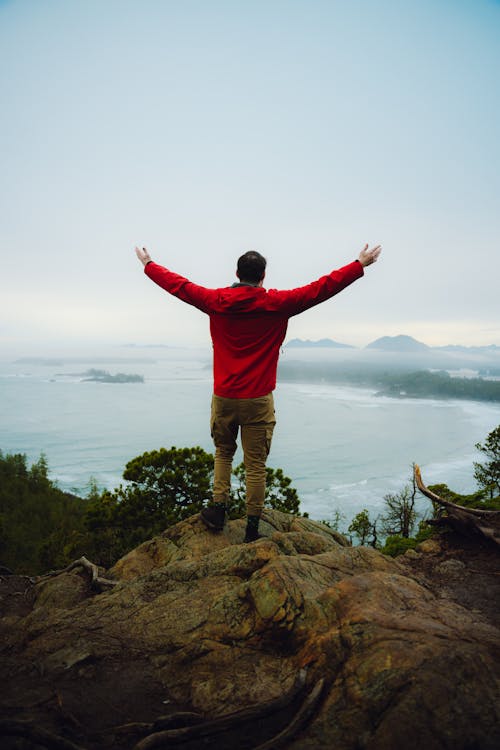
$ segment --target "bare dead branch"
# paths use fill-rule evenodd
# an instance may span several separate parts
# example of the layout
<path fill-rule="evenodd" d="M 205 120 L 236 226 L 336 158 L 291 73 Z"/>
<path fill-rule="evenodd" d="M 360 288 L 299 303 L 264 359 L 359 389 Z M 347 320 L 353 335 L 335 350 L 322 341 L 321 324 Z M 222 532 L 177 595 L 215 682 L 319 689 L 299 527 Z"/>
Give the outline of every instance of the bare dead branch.
<path fill-rule="evenodd" d="M 423 482 L 419 466 L 415 463 L 414 468 L 414 474 L 416 483 L 420 491 L 431 500 L 446 507 L 449 507 L 461 510 L 471 515 L 482 517 L 496 517 L 500 518 L 500 510 L 490 510 L 486 509 L 470 508 L 453 503 L 450 501 L 446 500 L 430 490 Z"/>

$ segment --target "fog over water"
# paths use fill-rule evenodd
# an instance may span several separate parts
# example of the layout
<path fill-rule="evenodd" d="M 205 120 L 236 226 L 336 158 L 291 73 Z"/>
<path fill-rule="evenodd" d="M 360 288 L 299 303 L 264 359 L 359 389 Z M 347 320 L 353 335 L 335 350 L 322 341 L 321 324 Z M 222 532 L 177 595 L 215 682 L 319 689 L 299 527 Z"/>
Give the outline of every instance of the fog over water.
<path fill-rule="evenodd" d="M 200 445 L 210 453 L 213 449 L 209 431 L 209 413 L 212 384 L 209 350 L 165 349 L 129 353 L 128 349 L 115 350 L 113 357 L 54 361 L 47 363 L 0 361 L 0 448 L 5 452 L 24 452 L 34 461 L 43 450 L 48 458 L 51 474 L 61 488 L 84 494 L 92 476 L 102 488 L 118 486 L 126 462 L 145 451 L 163 447 Z M 400 490 L 409 477 L 413 460 L 420 463 L 426 483 L 446 482 L 458 492 L 471 492 L 475 487 L 472 462 L 480 457 L 473 447 L 500 423 L 500 404 L 467 401 L 376 397 L 374 390 L 326 383 L 280 382 L 275 393 L 277 423 L 268 464 L 290 475 L 301 499 L 301 509 L 316 518 L 332 518 L 337 508 L 349 519 L 362 508 L 379 511 L 386 493 Z M 82 381 L 81 374 L 91 367 L 144 375 L 145 383 L 112 384 Z M 332 353 L 306 354 L 285 349 L 281 361 L 303 358 L 333 359 L 347 356 Z M 421 500 L 421 509 L 429 508 L 426 500 Z M 239 449 L 234 463 L 243 458 Z"/>

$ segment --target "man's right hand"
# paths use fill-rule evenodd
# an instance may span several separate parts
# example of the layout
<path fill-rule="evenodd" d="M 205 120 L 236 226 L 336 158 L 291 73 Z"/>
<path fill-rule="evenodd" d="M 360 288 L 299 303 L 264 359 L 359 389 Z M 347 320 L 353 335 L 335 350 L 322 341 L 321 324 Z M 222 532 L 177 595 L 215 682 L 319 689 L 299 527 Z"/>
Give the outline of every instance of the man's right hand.
<path fill-rule="evenodd" d="M 381 252 L 381 246 L 379 245 L 369 250 L 369 246 L 367 243 L 357 258 L 363 267 L 370 265 L 376 262 Z"/>
<path fill-rule="evenodd" d="M 152 261 L 152 260 L 148 252 L 144 247 L 140 248 L 136 246 L 135 249 L 136 254 L 138 258 L 145 267 L 148 262 Z"/>

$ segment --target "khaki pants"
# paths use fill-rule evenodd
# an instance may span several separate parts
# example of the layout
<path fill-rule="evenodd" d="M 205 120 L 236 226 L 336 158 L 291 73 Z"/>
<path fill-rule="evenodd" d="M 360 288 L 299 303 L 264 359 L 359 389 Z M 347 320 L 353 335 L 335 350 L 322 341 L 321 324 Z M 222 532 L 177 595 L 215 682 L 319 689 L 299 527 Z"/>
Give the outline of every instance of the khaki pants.
<path fill-rule="evenodd" d="M 211 432 L 215 447 L 215 457 L 213 498 L 215 502 L 227 503 L 229 499 L 231 476 L 232 460 L 237 447 L 236 439 L 240 427 L 246 478 L 246 493 L 247 515 L 260 516 L 264 503 L 266 479 L 265 465 L 270 448 L 275 422 L 275 417 L 273 396 L 272 392 L 263 397 L 247 399 L 231 399 L 212 395 Z"/>

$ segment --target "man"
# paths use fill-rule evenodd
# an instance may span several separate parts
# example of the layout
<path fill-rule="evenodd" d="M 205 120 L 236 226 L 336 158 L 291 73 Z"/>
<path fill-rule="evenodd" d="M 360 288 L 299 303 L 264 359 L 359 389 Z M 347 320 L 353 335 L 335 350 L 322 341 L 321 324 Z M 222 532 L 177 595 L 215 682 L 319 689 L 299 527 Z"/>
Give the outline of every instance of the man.
<path fill-rule="evenodd" d="M 273 396 L 280 347 L 285 337 L 288 319 L 330 298 L 364 274 L 364 268 L 376 261 L 381 251 L 380 245 L 370 249 L 365 245 L 357 260 L 303 287 L 284 291 L 266 290 L 263 285 L 267 260 L 258 252 L 250 251 L 239 257 L 236 274 L 239 281 L 230 287 L 211 289 L 200 286 L 153 262 L 146 248 L 135 248 L 137 256 L 143 264 L 146 275 L 166 291 L 209 315 L 213 350 L 214 393 L 212 398 L 211 431 L 215 446 L 213 503 L 201 512 L 201 520 L 213 531 L 221 531 L 224 525 L 226 508 L 229 499 L 232 461 L 237 446 L 236 439 L 240 428 L 246 478 L 247 525 L 245 543 L 259 539 L 258 528 L 265 497 L 266 464 L 275 423 Z"/>

